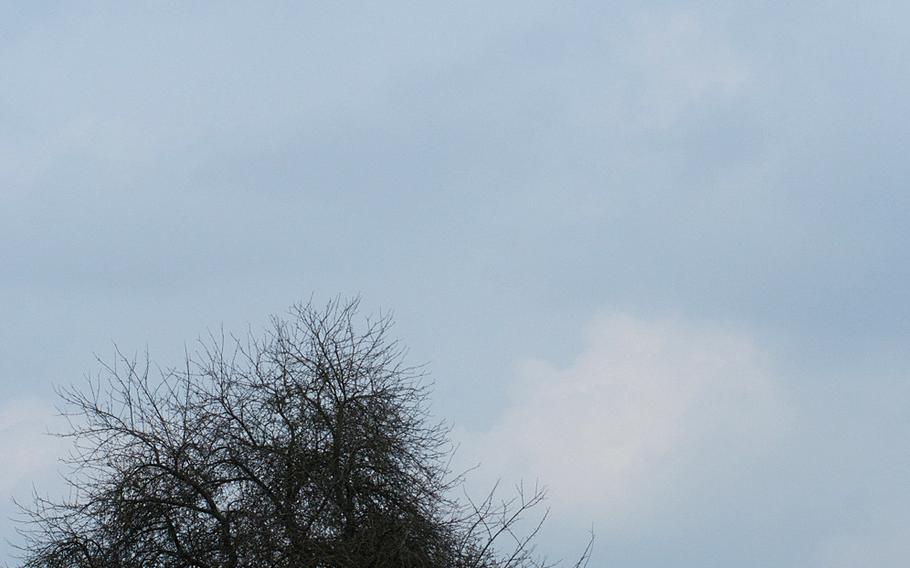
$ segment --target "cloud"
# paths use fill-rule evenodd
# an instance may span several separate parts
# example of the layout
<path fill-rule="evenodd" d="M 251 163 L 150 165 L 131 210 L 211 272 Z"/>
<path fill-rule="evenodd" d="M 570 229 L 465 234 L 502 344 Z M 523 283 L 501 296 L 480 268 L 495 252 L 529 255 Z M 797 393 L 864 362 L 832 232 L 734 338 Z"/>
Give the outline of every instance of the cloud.
<path fill-rule="evenodd" d="M 68 445 L 66 441 L 48 434 L 62 430 L 61 419 L 51 404 L 36 397 L 12 397 L 0 402 L 0 458 L 2 462 L 0 469 L 0 521 L 10 527 L 0 540 L 0 561 L 11 559 L 16 552 L 10 543 L 20 541 L 11 528 L 22 518 L 12 499 L 26 505 L 30 500 L 30 491 L 34 488 L 43 494 L 52 496 L 64 494 L 65 484 L 62 478 L 56 475 L 58 460 L 65 455 Z"/>
<path fill-rule="evenodd" d="M 581 516 L 601 518 L 606 510 L 613 528 L 624 530 L 681 502 L 679 496 L 708 483 L 714 486 L 736 485 L 785 432 L 791 413 L 777 381 L 769 371 L 765 356 L 749 335 L 730 328 L 679 319 L 645 319 L 628 316 L 610 316 L 597 319 L 589 326 L 586 348 L 566 367 L 532 359 L 521 364 L 512 389 L 511 404 L 487 432 L 462 432 L 461 459 L 482 461 L 481 476 L 517 471 L 526 479 L 538 479 L 548 487 L 555 508 L 569 508 Z"/>
<path fill-rule="evenodd" d="M 12 398 L 0 404 L 0 454 L 3 460 L 3 466 L 0 470 L 0 494 L 10 494 L 25 483 L 38 477 L 47 475 L 54 467 L 64 450 L 65 444 L 62 440 L 48 434 L 57 418 L 54 408 L 46 402 L 33 398 Z"/>
<path fill-rule="evenodd" d="M 710 25 L 707 19 L 691 11 L 668 10 L 656 12 L 645 12 L 637 18 L 625 47 L 630 67 L 638 72 L 637 80 L 642 107 L 640 115 L 651 125 L 664 127 L 672 125 L 696 104 L 720 101 L 727 97 L 739 95 L 749 85 L 752 73 L 748 63 L 733 49 L 730 41 Z"/>

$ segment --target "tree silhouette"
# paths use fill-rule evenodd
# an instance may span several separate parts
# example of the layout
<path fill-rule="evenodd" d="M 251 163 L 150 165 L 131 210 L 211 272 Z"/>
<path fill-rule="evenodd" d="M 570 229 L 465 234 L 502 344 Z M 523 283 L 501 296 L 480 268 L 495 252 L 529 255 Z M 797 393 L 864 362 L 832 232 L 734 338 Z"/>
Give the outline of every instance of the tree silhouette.
<path fill-rule="evenodd" d="M 274 317 L 266 334 L 239 339 L 211 336 L 177 368 L 164 369 L 120 355 L 85 387 L 60 390 L 74 450 L 69 459 L 71 496 L 62 502 L 37 495 L 25 512 L 23 559 L 25 568 L 253 568 L 269 567 L 360 568 L 515 568 L 547 565 L 533 553 L 533 542 L 546 514 L 522 536 L 516 531 L 521 519 L 545 497 L 539 488 L 499 502 L 492 491 L 480 501 L 451 498 L 462 479 L 451 473 L 446 459 L 452 454 L 445 425 L 429 421 L 426 388 L 420 369 L 406 365 L 402 346 L 388 337 L 391 318 L 358 318 L 358 301 L 334 300 L 322 309 L 309 304 L 293 306 L 287 318 Z M 587 563 L 590 543 L 575 566 Z"/>

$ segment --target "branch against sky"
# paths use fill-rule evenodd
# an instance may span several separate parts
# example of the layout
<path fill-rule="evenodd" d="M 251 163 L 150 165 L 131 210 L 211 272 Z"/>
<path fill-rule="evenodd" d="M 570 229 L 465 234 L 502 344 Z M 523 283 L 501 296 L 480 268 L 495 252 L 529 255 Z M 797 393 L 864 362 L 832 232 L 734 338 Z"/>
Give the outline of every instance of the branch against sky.
<path fill-rule="evenodd" d="M 320 309 L 311 304 L 295 305 L 287 318 L 274 317 L 266 334 L 239 339 L 212 335 L 178 367 L 164 368 L 120 354 L 85 387 L 60 390 L 75 452 L 69 460 L 71 497 L 60 501 L 36 495 L 23 530 L 26 567 L 167 567 L 234 568 L 260 566 L 289 567 L 305 565 L 332 567 L 523 568 L 550 566 L 535 555 L 534 544 L 546 514 L 524 535 L 519 524 L 545 499 L 543 488 L 519 489 L 516 498 L 499 501 L 494 490 L 482 500 L 459 502 L 450 496 L 463 479 L 448 470 L 450 447 L 446 425 L 430 421 L 426 387 L 421 369 L 404 362 L 404 347 L 387 336 L 393 320 L 386 314 L 374 319 L 358 317 L 359 301 L 335 299 Z M 591 554 L 589 544 L 575 566 L 583 565 Z"/>

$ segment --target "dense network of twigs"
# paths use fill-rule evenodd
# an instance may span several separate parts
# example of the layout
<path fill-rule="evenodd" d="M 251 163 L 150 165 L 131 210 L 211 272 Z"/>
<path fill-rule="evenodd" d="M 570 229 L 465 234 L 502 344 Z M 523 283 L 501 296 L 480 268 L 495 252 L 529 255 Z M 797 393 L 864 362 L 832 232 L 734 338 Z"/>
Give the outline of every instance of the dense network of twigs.
<path fill-rule="evenodd" d="M 516 528 L 524 515 L 543 500 L 543 491 L 521 492 L 513 500 L 496 501 L 492 492 L 481 501 L 451 499 L 460 477 L 451 475 L 446 459 L 451 453 L 444 426 L 428 420 L 426 391 L 419 369 L 405 365 L 401 346 L 388 338 L 390 318 L 358 318 L 358 302 L 337 300 L 320 309 L 310 304 L 294 306 L 287 318 L 274 317 L 268 333 L 239 340 L 211 337 L 177 369 L 156 370 L 149 362 L 123 357 L 106 366 L 88 388 L 62 390 L 75 450 L 71 458 L 71 496 L 63 502 L 38 496 L 26 510 L 24 568 L 297 568 L 519 568 L 545 565 L 532 551 L 539 524 L 520 536 Z M 590 545 L 576 566 L 587 562 Z"/>

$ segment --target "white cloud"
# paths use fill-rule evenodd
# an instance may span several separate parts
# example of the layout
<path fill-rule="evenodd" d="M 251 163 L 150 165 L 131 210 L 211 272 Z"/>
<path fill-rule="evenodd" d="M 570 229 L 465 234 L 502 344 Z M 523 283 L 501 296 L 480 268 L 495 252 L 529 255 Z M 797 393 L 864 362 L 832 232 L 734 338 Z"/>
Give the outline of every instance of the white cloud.
<path fill-rule="evenodd" d="M 639 116 L 650 126 L 669 127 L 695 105 L 722 100 L 739 95 L 750 83 L 753 73 L 748 62 L 734 48 L 730 38 L 725 37 L 721 23 L 689 11 L 663 10 L 645 12 L 633 24 L 625 52 L 639 88 L 637 105 L 641 105 Z"/>
<path fill-rule="evenodd" d="M 48 434 L 54 427 L 54 423 L 58 420 L 54 408 L 49 404 L 33 398 L 15 398 L 0 403 L 0 454 L 4 463 L 0 470 L 0 494 L 10 494 L 17 487 L 27 484 L 36 477 L 45 476 L 51 472 L 64 451 L 65 441 Z"/>
<path fill-rule="evenodd" d="M 521 363 L 510 406 L 487 433 L 462 432 L 461 460 L 482 462 L 480 476 L 516 473 L 548 485 L 554 507 L 583 512 L 585 517 L 600 518 L 599 512 L 608 511 L 609 523 L 628 529 L 638 521 L 680 501 L 678 496 L 705 483 L 728 485 L 741 477 L 783 433 L 789 412 L 773 376 L 767 371 L 763 355 L 749 336 L 732 329 L 675 319 L 653 320 L 617 316 L 598 319 L 590 326 L 587 346 L 569 366 L 562 368 L 534 360 Z"/>

